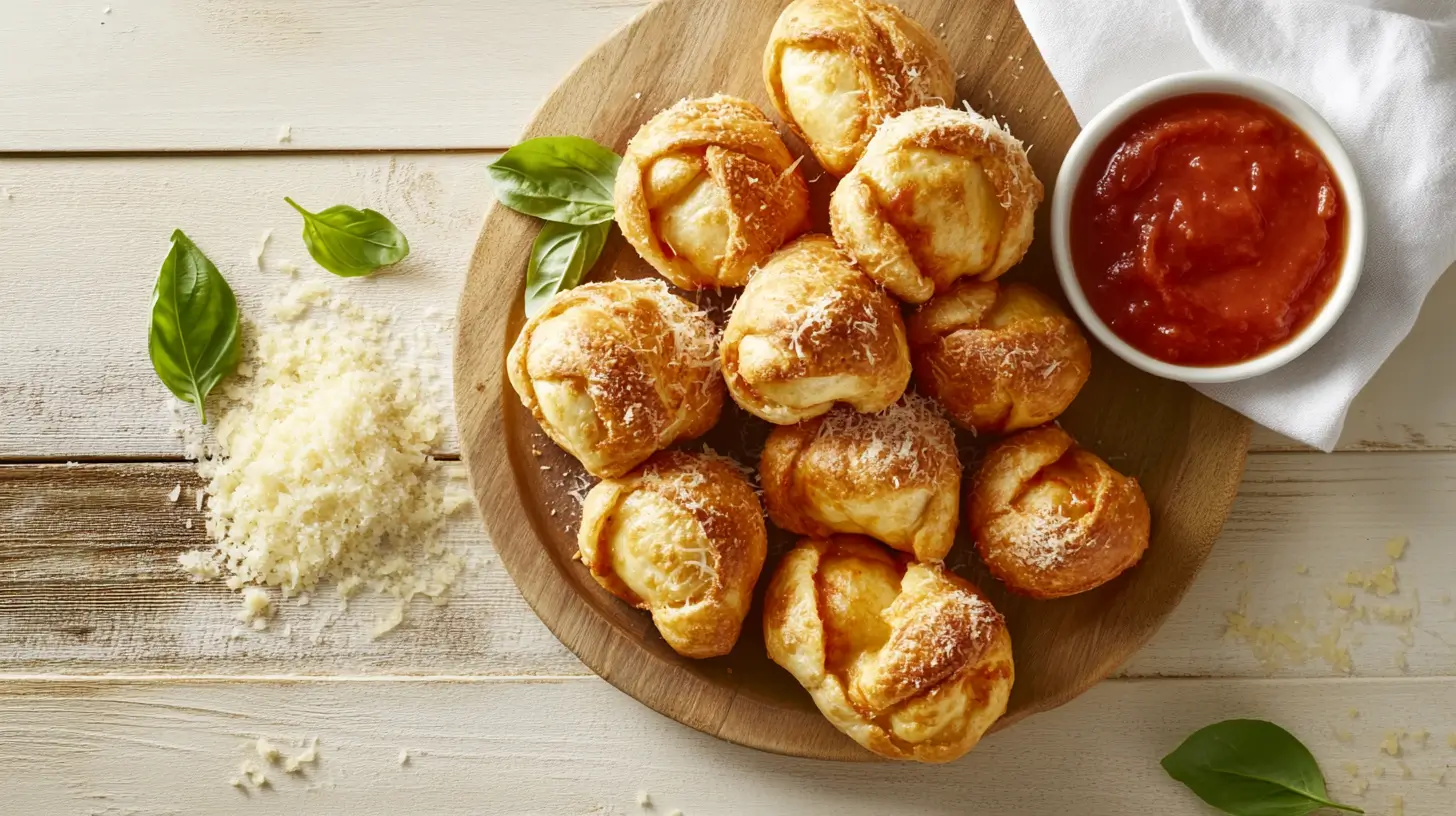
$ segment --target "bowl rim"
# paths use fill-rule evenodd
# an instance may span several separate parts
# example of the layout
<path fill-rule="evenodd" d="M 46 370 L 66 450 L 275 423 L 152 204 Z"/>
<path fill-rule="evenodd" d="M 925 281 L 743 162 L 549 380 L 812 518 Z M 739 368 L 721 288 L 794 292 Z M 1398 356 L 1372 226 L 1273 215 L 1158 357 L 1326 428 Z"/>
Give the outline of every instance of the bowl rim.
<path fill-rule="evenodd" d="M 1314 108 L 1291 92 L 1265 79 L 1235 72 L 1208 70 L 1168 75 L 1143 84 L 1122 95 L 1098 112 L 1083 128 L 1066 153 L 1053 192 L 1051 212 L 1052 252 L 1058 278 L 1075 312 L 1096 339 L 1124 361 L 1157 376 L 1190 383 L 1226 383 L 1270 373 L 1298 357 L 1324 337 L 1347 308 L 1358 285 L 1365 251 L 1367 226 L 1362 189 L 1353 164 L 1332 128 Z M 1211 366 L 1189 366 L 1166 362 L 1141 351 L 1116 335 L 1093 309 L 1076 274 L 1070 250 L 1071 202 L 1092 154 L 1114 129 L 1151 104 L 1168 99 L 1197 93 L 1224 93 L 1243 97 L 1274 109 L 1307 135 L 1323 155 L 1340 186 L 1346 209 L 1345 247 L 1336 283 L 1325 304 L 1308 324 L 1286 342 L 1254 358 L 1230 364 Z"/>

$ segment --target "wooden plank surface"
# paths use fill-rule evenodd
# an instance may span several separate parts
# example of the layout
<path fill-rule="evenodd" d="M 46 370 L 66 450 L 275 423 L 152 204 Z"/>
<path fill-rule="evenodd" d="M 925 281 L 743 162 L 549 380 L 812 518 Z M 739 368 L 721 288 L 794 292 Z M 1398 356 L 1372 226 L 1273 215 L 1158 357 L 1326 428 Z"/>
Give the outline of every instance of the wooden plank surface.
<path fill-rule="evenodd" d="M 1156 762 L 1195 728 L 1230 717 L 1275 719 L 1306 741 L 1322 764 L 1333 794 L 1374 814 L 1392 814 L 1396 795 L 1409 816 L 1448 814 L 1456 779 L 1437 783 L 1456 761 L 1447 736 L 1456 730 L 1456 680 L 1294 681 L 1206 680 L 1108 681 L 1063 709 L 1034 717 L 1013 730 L 992 736 L 967 757 L 948 766 L 830 763 L 774 756 L 723 743 L 659 717 L 596 678 L 539 682 L 160 682 L 14 681 L 0 685 L 0 753 L 9 765 L 3 800 L 14 813 L 243 814 L 347 813 L 357 816 L 392 814 L 667 814 L 679 810 L 688 816 L 755 813 L 916 814 L 1036 814 L 1202 816 L 1211 812 L 1163 773 Z M 270 766 L 268 788 L 241 790 L 228 786 L 260 735 L 291 753 L 316 736 L 321 760 L 297 777 Z M 1428 731 L 1427 739 L 1397 736 L 1402 756 L 1387 756 L 1379 746 L 1390 733 Z M 638 807 L 638 793 L 649 794 L 651 807 Z"/>
<path fill-rule="evenodd" d="M 246 2 L 195 2 L 183 0 L 11 0 L 0 18 L 0 151 L 375 149 L 504 147 L 512 143 L 542 98 L 595 43 L 646 6 L 645 0 L 554 0 L 550 3 L 383 0 L 250 0 Z M 291 142 L 279 143 L 279 130 L 291 124 Z"/>
<path fill-rule="evenodd" d="M 304 277 L 330 281 L 362 302 L 395 311 L 402 329 L 438 337 L 440 377 L 447 374 L 453 335 L 440 316 L 452 315 L 482 214 L 492 199 L 485 169 L 491 154 L 218 156 L 0 160 L 0 225 L 8 236 L 0 265 L 0 360 L 0 459 L 169 458 L 179 454 L 161 405 L 166 393 L 151 372 L 144 345 L 151 286 L 173 228 L 186 229 L 228 277 L 248 314 L 257 315 L 270 292 L 284 280 L 276 265 L 289 258 L 304 268 Z M 1456 322 L 1444 317 L 1456 309 L 1456 275 L 1438 282 L 1412 335 L 1356 401 L 1340 444 L 1344 450 L 1456 450 L 1456 378 L 1431 376 L 1431 364 L 1456 347 Z M 412 256 L 398 268 L 369 279 L 337 280 L 311 263 L 302 247 L 297 216 L 281 201 L 284 194 L 318 207 L 340 202 L 377 208 L 392 217 L 411 240 Z M 1267 430 L 1255 434 L 1254 450 L 1293 450 L 1299 447 Z M 255 268 L 250 255 L 265 229 L 273 229 L 262 272 Z M 441 451 L 458 453 L 452 422 Z"/>
<path fill-rule="evenodd" d="M 273 675 L 581 675 L 587 670 L 555 640 L 521 599 L 468 509 L 454 518 L 447 539 L 476 563 L 447 607 L 417 606 L 414 622 L 376 642 L 368 639 L 374 613 L 366 607 L 328 628 L 313 642 L 318 617 L 334 607 L 327 592 L 307 608 L 286 604 L 281 621 L 292 622 L 292 636 L 239 630 L 234 620 L 238 599 L 219 585 L 192 585 L 175 567 L 177 553 L 206 544 L 193 504 L 166 500 L 175 483 L 190 491 L 197 479 L 185 464 L 31 465 L 0 468 L 0 673 Z M 1456 676 L 1456 607 L 1450 600 L 1456 557 L 1448 532 L 1456 526 L 1456 468 L 1445 454 L 1400 453 L 1292 454 L 1255 455 L 1222 537 L 1186 599 L 1149 644 L 1123 670 L 1129 676 L 1322 677 L 1344 673 L 1319 654 L 1319 635 L 1339 629 L 1350 656 L 1350 672 L 1359 677 Z M 1344 583 L 1352 570 L 1368 576 L 1392 564 L 1385 545 L 1398 536 L 1410 541 L 1392 571 L 1400 591 L 1384 596 Z M 1296 649 L 1255 647 L 1246 639 L 1225 636 L 1229 613 L 1241 610 L 1268 639 L 1282 633 Z M 1330 591 L 1349 591 L 1351 607 L 1366 606 L 1372 620 L 1344 626 Z M 1378 617 L 1399 618 L 1411 608 L 1410 626 Z"/>

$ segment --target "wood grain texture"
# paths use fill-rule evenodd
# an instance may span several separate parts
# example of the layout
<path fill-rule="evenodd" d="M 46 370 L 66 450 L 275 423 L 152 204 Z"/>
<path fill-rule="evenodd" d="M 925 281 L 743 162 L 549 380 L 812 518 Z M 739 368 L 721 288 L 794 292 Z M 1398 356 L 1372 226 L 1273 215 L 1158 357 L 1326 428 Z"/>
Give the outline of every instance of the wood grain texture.
<path fill-rule="evenodd" d="M 9 813 L 242 814 L 346 813 L 356 816 L 395 814 L 667 814 L 677 809 L 690 816 L 832 813 L 845 816 L 1006 814 L 1206 816 L 1212 812 L 1161 771 L 1156 762 L 1195 728 L 1230 717 L 1274 718 L 1307 743 L 1322 765 L 1332 794 L 1377 814 L 1391 814 L 1392 797 L 1400 795 L 1409 816 L 1449 814 L 1456 757 L 1446 738 L 1456 727 L 1456 680 L 1310 681 L 1108 681 L 1066 707 L 994 736 L 961 761 L 940 767 L 899 764 L 849 765 L 779 757 L 721 743 L 647 711 L 598 679 L 543 682 L 406 683 L 394 682 L 8 682 L 0 686 L 0 752 L 10 768 L 0 803 Z M 269 789 L 243 792 L 228 786 L 260 735 L 292 752 L 307 738 L 318 737 L 321 760 L 300 777 L 271 768 Z M 1389 731 L 1429 731 L 1425 747 L 1406 736 L 1400 760 L 1382 754 L 1379 745 Z M 1357 795 L 1349 763 L 1370 789 Z M 638 793 L 650 795 L 651 808 L 637 806 Z"/>
<path fill-rule="evenodd" d="M 176 566 L 179 553 L 208 545 L 201 512 L 194 510 L 193 489 L 202 483 L 187 464 L 0 466 L 0 673 L 361 674 L 563 675 L 586 671 L 526 609 L 468 507 L 452 517 L 443 540 L 473 562 L 447 607 L 416 602 L 405 625 L 379 640 L 369 637 L 375 620 L 388 605 L 363 599 L 351 601 L 349 614 L 326 626 L 339 604 L 332 591 L 320 592 L 309 606 L 287 601 L 268 632 L 254 632 L 236 623 L 240 597 L 219 583 L 193 584 Z M 184 496 L 175 504 L 168 501 L 169 492 L 180 483 Z"/>
<path fill-rule="evenodd" d="M 475 566 L 448 607 L 419 606 L 408 625 L 378 642 L 368 640 L 372 612 L 345 617 L 316 644 L 310 639 L 312 610 L 285 604 L 282 621 L 293 621 L 293 636 L 247 632 L 234 641 L 236 596 L 217 585 L 190 584 L 174 567 L 177 553 L 206 544 L 200 519 L 186 499 L 171 505 L 165 498 L 176 483 L 189 490 L 197 481 L 186 464 L 0 466 L 0 674 L 365 675 L 557 676 L 590 673 L 547 631 L 518 594 L 473 515 L 464 511 L 452 521 L 447 540 L 472 555 Z M 1125 676 L 1330 677 L 1339 673 L 1318 657 L 1271 667 L 1257 659 L 1248 644 L 1224 637 L 1228 615 L 1247 591 L 1249 615 L 1268 625 L 1289 617 L 1287 607 L 1298 603 L 1321 628 L 1330 627 L 1331 606 L 1325 593 L 1352 570 L 1369 571 L 1388 563 L 1383 545 L 1394 536 L 1408 536 L 1411 545 L 1397 565 L 1400 593 L 1383 600 L 1356 593 L 1365 605 L 1420 606 L 1408 644 L 1401 626 L 1376 624 L 1353 627 L 1351 653 L 1355 677 L 1456 676 L 1456 607 L 1442 602 L 1456 573 L 1456 548 L 1449 546 L 1449 531 L 1456 528 L 1456 468 L 1445 455 L 1376 453 L 1321 455 L 1295 453 L 1253 456 L 1224 532 L 1190 591 L 1153 639 L 1120 670 Z M 326 592 L 315 609 L 334 608 Z M 1395 662 L 1404 651 L 1408 669 Z"/>
<path fill-rule="evenodd" d="M 171 0 L 11 0 L 0 21 L 0 121 L 0 151 L 383 149 L 504 147 L 512 143 L 541 99 L 590 47 L 645 6 L 645 0 L 556 0 L 550 3 L 372 0 L 205 2 Z M 279 143 L 279 128 L 291 124 L 292 141 Z"/>
<path fill-rule="evenodd" d="M 861 759 L 868 754 L 822 720 L 805 692 L 766 657 L 757 637 L 746 635 L 731 656 L 711 661 L 688 661 L 669 650 L 644 619 L 612 598 L 572 561 L 577 546 L 557 515 L 567 501 L 560 476 L 578 466 L 548 444 L 505 380 L 502 362 L 522 322 L 520 272 L 534 232 L 531 220 L 498 206 L 489 212 L 461 298 L 455 377 L 462 448 L 478 502 L 504 562 L 523 594 L 548 627 L 594 671 L 658 711 L 708 733 L 767 750 L 820 758 Z M 1248 439 L 1248 422 L 1183 386 L 1142 374 L 1099 350 L 1089 384 L 1061 421 L 1081 442 L 1141 481 L 1156 519 L 1149 553 L 1129 576 L 1086 594 L 1053 602 L 1034 602 L 1006 592 L 968 556 L 965 542 L 949 560 L 969 571 L 1007 618 L 1016 655 L 1017 679 L 1002 728 L 1032 713 L 1062 704 L 1111 673 L 1149 638 L 1185 591 L 1212 545 L 1237 487 Z M 767 107 L 757 56 L 783 4 L 777 0 L 748 0 L 729 4 L 668 0 L 653 7 L 584 60 L 545 102 L 525 135 L 577 134 L 621 150 L 644 119 L 682 97 L 728 91 Z M 970 7 L 922 0 L 900 5 L 946 43 L 963 99 L 1016 99 L 1008 126 L 1035 147 L 1030 159 L 1043 182 L 1053 185 L 1059 161 L 1077 131 L 1073 119 L 1010 1 Z M 1035 280 L 1057 293 L 1046 240 L 1040 240 L 1010 277 Z M 643 275 L 645 263 L 614 236 L 597 268 L 618 276 Z M 745 460 L 741 434 L 731 413 L 709 440 L 717 450 Z M 815 185 L 816 219 L 825 221 L 823 200 L 833 183 L 791 139 Z M 746 632 L 757 632 L 757 616 L 751 613 Z"/>
<path fill-rule="evenodd" d="M 144 337 L 151 287 L 171 230 L 180 227 L 196 238 L 228 277 L 247 314 L 257 317 L 259 307 L 282 280 L 275 264 L 289 258 L 305 268 L 305 277 L 330 280 L 372 306 L 393 309 L 402 330 L 438 335 L 442 379 L 451 356 L 451 337 L 427 312 L 452 313 L 477 235 L 476 228 L 492 197 L 485 167 L 493 155 L 419 154 L 327 156 L 311 155 L 53 159 L 0 159 L 0 212 L 0 223 L 10 237 L 0 260 L 0 325 L 13 328 L 0 333 L 0 459 L 171 458 L 179 453 L 159 405 L 167 395 L 147 364 Z M 1456 380 L 1430 376 L 1432 362 L 1456 346 L 1456 322 L 1444 317 L 1456 310 L 1456 275 L 1435 286 L 1413 333 L 1355 402 L 1340 445 L 1342 450 L 1456 450 Z M 320 205 L 348 201 L 390 214 L 411 239 L 413 258 L 373 280 L 338 281 L 309 262 L 300 240 L 297 216 L 280 199 L 285 194 Z M 1267 430 L 1255 430 L 1253 450 L 1298 450 L 1299 446 Z M 265 258 L 270 271 L 259 273 L 249 255 L 266 228 L 275 229 Z M 440 451 L 458 454 L 452 417 Z"/>

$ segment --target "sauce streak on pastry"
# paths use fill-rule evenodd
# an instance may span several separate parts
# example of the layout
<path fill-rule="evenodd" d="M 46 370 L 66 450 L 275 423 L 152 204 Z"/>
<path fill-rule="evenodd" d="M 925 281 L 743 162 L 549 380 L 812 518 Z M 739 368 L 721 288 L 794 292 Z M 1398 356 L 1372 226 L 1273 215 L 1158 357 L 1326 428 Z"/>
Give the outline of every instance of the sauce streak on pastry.
<path fill-rule="evenodd" d="M 1342 259 L 1346 221 L 1341 192 L 1323 155 L 1307 136 L 1277 112 L 1252 100 L 1224 94 L 1196 94 L 1158 102 L 1133 116 L 1098 147 L 1075 191 L 1070 234 L 1074 265 L 1092 306 L 1120 338 L 1154 358 L 1181 365 L 1223 365 L 1249 360 L 1285 343 L 1307 325 L 1332 293 Z"/>

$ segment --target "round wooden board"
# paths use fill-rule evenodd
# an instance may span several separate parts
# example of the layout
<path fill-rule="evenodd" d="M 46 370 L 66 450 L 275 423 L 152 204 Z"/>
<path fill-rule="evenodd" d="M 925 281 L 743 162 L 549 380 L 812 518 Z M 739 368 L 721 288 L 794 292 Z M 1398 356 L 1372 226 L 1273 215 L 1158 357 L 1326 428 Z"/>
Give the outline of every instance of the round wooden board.
<path fill-rule="evenodd" d="M 462 295 L 455 361 L 456 404 L 464 457 L 490 538 L 527 601 L 555 635 L 599 675 L 645 704 L 695 729 L 754 748 L 812 758 L 861 760 L 874 758 L 828 724 L 790 675 L 766 659 L 756 605 L 735 651 L 725 658 L 699 662 L 678 657 L 659 637 L 646 614 L 634 611 L 600 589 L 574 558 L 579 505 L 570 492 L 588 483 L 576 462 L 548 441 L 514 395 L 504 373 L 505 356 L 522 323 L 523 273 L 538 223 L 497 205 L 488 213 Z M 1018 675 L 1008 712 L 997 728 L 1065 703 L 1108 675 L 1149 638 L 1191 585 L 1226 517 L 1242 473 L 1250 423 L 1183 385 L 1150 377 L 1097 348 L 1091 381 L 1061 421 L 1079 440 L 1121 470 L 1140 478 L 1153 510 L 1153 539 L 1140 566 L 1095 592 L 1051 603 L 1010 596 L 976 561 L 964 532 L 948 562 L 987 591 L 1010 623 Z M 582 134 L 621 151 L 641 123 L 679 98 L 725 92 L 749 98 L 772 114 L 759 71 L 768 31 L 787 0 L 662 0 L 587 57 L 544 103 L 524 136 Z M 946 43 L 957 73 L 959 96 L 984 114 L 999 116 L 1029 145 L 1035 170 L 1051 191 L 1063 155 L 1079 129 L 1010 0 L 900 0 L 899 4 Z M 753 466 L 767 427 L 730 407 L 708 444 Z M 653 273 L 614 229 L 593 277 L 640 277 Z M 1045 239 L 1041 237 L 1009 279 L 1029 280 L 1060 296 Z M 826 201 L 836 179 L 821 172 L 803 145 L 789 137 L 790 148 L 804 157 L 819 231 L 827 231 Z M 773 530 L 767 576 L 792 537 Z M 962 462 L 972 468 L 980 446 L 966 437 Z M 1045 206 L 1036 225 L 1039 237 L 1048 235 Z"/>

